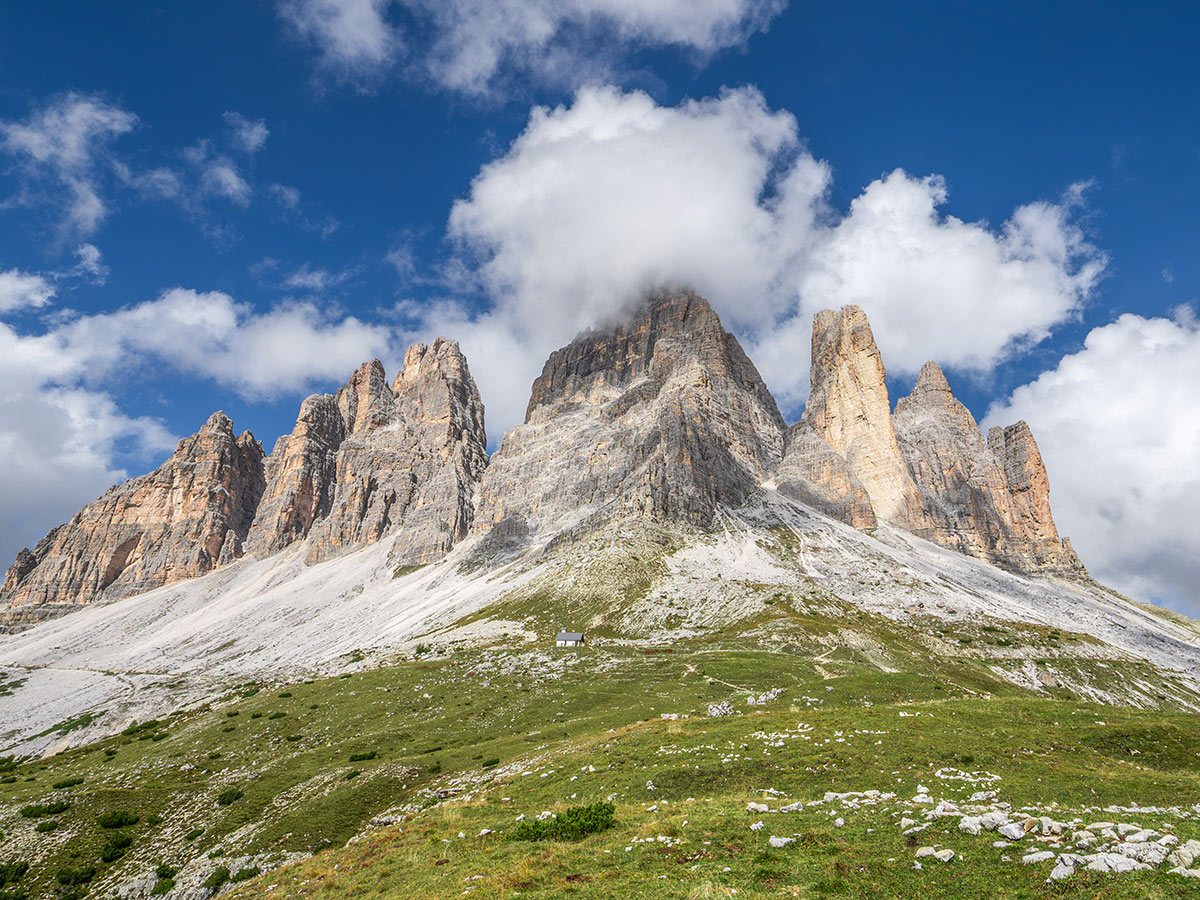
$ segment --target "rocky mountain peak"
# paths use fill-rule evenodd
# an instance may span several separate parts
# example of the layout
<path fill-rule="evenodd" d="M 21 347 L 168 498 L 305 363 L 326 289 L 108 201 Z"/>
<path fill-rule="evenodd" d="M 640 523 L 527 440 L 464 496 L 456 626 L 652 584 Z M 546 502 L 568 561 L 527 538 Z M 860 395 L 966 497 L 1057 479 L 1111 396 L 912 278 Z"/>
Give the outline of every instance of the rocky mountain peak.
<path fill-rule="evenodd" d="M 619 324 L 586 332 L 552 354 L 533 386 L 525 423 L 506 434 L 483 479 L 478 527 L 508 536 L 547 535 L 593 522 L 628 516 L 708 525 L 719 504 L 744 502 L 781 458 L 784 424 L 774 401 L 752 363 L 706 301 L 688 289 L 652 292 Z"/>
<path fill-rule="evenodd" d="M 0 588 L 0 603 L 6 604 L 6 621 L 25 622 L 60 614 L 98 599 L 115 599 L 204 573 L 242 554 L 242 546 L 264 488 L 263 449 L 248 431 L 235 439 L 231 420 L 222 412 L 214 413 L 195 434 L 179 442 L 173 455 L 152 473 L 127 480 L 78 512 L 69 522 L 52 530 L 32 551 L 23 550 Z"/>
<path fill-rule="evenodd" d="M 927 524 L 920 497 L 899 449 L 893 427 L 884 366 L 865 313 L 859 306 L 849 305 L 839 310 L 822 310 L 815 316 L 812 336 L 811 389 L 803 417 L 816 435 L 845 460 L 848 470 L 867 492 L 876 516 L 920 534 Z"/>
<path fill-rule="evenodd" d="M 375 429 L 388 423 L 392 417 L 393 393 L 387 382 L 386 375 L 382 362 L 376 358 L 361 365 L 335 396 L 348 433 Z"/>

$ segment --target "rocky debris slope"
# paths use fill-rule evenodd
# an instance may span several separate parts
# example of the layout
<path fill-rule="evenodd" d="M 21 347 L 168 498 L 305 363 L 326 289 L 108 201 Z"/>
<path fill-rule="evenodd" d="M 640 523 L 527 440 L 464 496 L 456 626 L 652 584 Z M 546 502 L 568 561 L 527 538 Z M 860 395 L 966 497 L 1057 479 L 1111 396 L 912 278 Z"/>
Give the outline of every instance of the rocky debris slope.
<path fill-rule="evenodd" d="M 249 431 L 235 437 L 231 419 L 217 411 L 195 435 L 180 441 L 173 455 L 155 471 L 118 485 L 43 538 L 32 551 L 23 550 L 7 573 L 0 595 L 6 623 L 35 621 L 68 612 L 96 599 L 109 600 L 143 592 L 183 579 L 200 575 L 242 555 L 242 546 L 264 488 L 263 450 Z"/>
<path fill-rule="evenodd" d="M 782 457 L 784 425 L 774 400 L 736 339 L 725 330 L 707 302 L 690 291 L 678 290 L 651 295 L 623 324 L 585 334 L 551 355 L 534 387 L 524 423 L 506 434 L 483 479 L 477 528 L 519 546 L 525 538 L 549 537 L 581 525 L 630 516 L 708 526 L 719 505 L 738 505 L 754 492 Z"/>

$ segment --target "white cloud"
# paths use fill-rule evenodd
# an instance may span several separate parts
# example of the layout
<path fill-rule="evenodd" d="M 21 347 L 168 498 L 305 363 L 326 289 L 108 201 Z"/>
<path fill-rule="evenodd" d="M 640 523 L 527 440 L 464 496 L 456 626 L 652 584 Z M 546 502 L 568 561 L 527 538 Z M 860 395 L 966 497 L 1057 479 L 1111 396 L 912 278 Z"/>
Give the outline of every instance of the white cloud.
<path fill-rule="evenodd" d="M 1121 315 L 1114 323 L 1091 330 L 1081 349 L 989 409 L 985 426 L 1028 420 L 1050 473 L 1055 518 L 1061 532 L 1069 536 L 1094 577 L 1140 599 L 1156 598 L 1195 616 L 1200 614 L 1200 531 L 1196 527 L 1196 511 L 1200 506 L 1200 327 L 1190 309 L 1180 309 L 1173 319 Z"/>
<path fill-rule="evenodd" d="M 378 356 L 392 359 L 402 354 L 389 327 L 367 324 L 353 317 L 334 318 L 311 303 L 288 303 L 260 313 L 220 291 L 202 292 L 177 287 L 152 300 L 114 312 L 81 317 L 56 328 L 49 337 L 58 342 L 65 357 L 88 359 L 89 379 L 102 379 L 149 358 L 183 373 L 205 376 L 251 400 L 302 392 L 323 383 L 344 380 L 363 360 Z"/>
<path fill-rule="evenodd" d="M 0 146 L 17 160 L 18 170 L 22 177 L 22 195 L 17 199 L 24 205 L 31 205 L 45 194 L 62 210 L 64 231 L 85 235 L 94 232 L 109 211 L 101 195 L 109 144 L 117 137 L 131 131 L 137 123 L 137 117 L 97 96 L 70 93 L 56 98 L 21 122 L 0 122 Z"/>
<path fill-rule="evenodd" d="M 402 46 L 399 33 L 386 19 L 386 13 L 394 0 L 280 0 L 278 7 L 279 14 L 298 36 L 316 46 L 323 66 L 343 75 L 362 76 L 390 66 Z"/>
<path fill-rule="evenodd" d="M 203 171 L 202 182 L 206 190 L 229 200 L 240 206 L 248 206 L 252 192 L 251 188 L 232 163 L 224 159 L 217 159 L 206 163 Z"/>
<path fill-rule="evenodd" d="M 486 0 L 280 0 L 279 13 L 296 34 L 317 47 L 323 66 L 345 76 L 376 77 L 397 63 L 405 47 L 398 22 L 401 17 L 429 42 L 416 65 L 445 87 L 473 94 L 485 93 L 507 73 L 527 74 L 544 81 L 572 86 L 612 73 L 627 52 L 644 46 L 673 45 L 703 56 L 741 43 L 754 32 L 764 28 L 785 8 L 785 0 Z"/>
<path fill-rule="evenodd" d="M 103 263 L 101 251 L 91 243 L 80 243 L 74 252 L 78 261 L 75 266 L 70 269 L 68 274 L 80 277 L 87 277 L 93 284 L 102 285 L 106 282 L 110 269 Z"/>
<path fill-rule="evenodd" d="M 321 292 L 345 282 L 352 275 L 352 270 L 347 269 L 340 272 L 333 272 L 326 268 L 313 268 L 306 263 L 284 279 L 283 284 L 287 288 L 317 292 Z"/>
<path fill-rule="evenodd" d="M 226 110 L 224 118 L 232 133 L 232 140 L 234 145 L 248 154 L 253 154 L 264 147 L 270 133 L 263 119 L 252 120 L 236 112 Z"/>
<path fill-rule="evenodd" d="M 889 367 L 913 372 L 929 357 L 955 367 L 983 370 L 1045 336 L 1053 325 L 1073 316 L 1098 280 L 1104 261 L 1071 220 L 1079 196 L 1022 206 L 998 229 L 941 215 L 947 192 L 943 181 L 894 172 L 868 186 L 843 214 L 827 206 L 830 168 L 805 151 L 792 115 L 770 109 L 755 89 L 727 90 L 718 97 L 663 108 L 643 93 L 586 87 L 569 106 L 534 109 L 526 128 L 504 155 L 483 168 L 449 216 L 449 234 L 461 247 L 460 267 L 474 274 L 493 306 L 466 326 L 458 309 L 440 304 L 426 313 L 424 328 L 459 335 L 485 392 L 493 435 L 521 419 L 531 383 L 547 353 L 586 327 L 610 318 L 650 285 L 687 282 L 711 300 L 729 327 L 740 334 L 771 387 L 794 411 L 807 395 L 811 315 L 819 308 L 855 302 L 867 308 Z M 521 347 L 524 351 L 489 360 L 482 351 L 491 346 Z"/>
<path fill-rule="evenodd" d="M 0 272 L 0 313 L 23 309 L 44 307 L 55 296 L 56 290 L 53 284 L 41 275 L 24 272 L 15 269 Z"/>

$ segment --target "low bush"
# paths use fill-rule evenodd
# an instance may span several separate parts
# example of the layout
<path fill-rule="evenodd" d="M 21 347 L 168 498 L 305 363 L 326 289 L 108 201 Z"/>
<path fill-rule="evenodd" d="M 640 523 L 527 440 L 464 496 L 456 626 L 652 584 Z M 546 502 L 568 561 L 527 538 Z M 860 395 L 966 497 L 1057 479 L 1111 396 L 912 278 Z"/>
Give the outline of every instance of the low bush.
<path fill-rule="evenodd" d="M 114 832 L 109 835 L 101 850 L 100 858 L 103 862 L 110 863 L 117 861 L 124 855 L 133 842 L 132 838 L 124 832 Z"/>
<path fill-rule="evenodd" d="M 203 835 L 205 828 L 197 828 L 188 832 L 183 838 L 187 841 L 193 841 Z"/>
<path fill-rule="evenodd" d="M 56 879 L 60 885 L 67 887 L 85 884 L 89 883 L 95 877 L 96 871 L 94 866 L 83 867 L 78 869 L 66 867 L 59 869 L 56 874 Z"/>
<path fill-rule="evenodd" d="M 360 770 L 355 769 L 348 772 L 345 776 L 345 780 L 351 780 L 357 777 L 361 774 Z"/>
<path fill-rule="evenodd" d="M 85 778 L 81 777 L 72 777 L 54 783 L 52 787 L 57 790 L 67 789 L 83 783 Z"/>
<path fill-rule="evenodd" d="M 0 886 L 14 883 L 22 878 L 28 870 L 28 862 L 13 862 L 15 863 L 0 864 Z"/>
<path fill-rule="evenodd" d="M 349 761 L 353 763 L 354 762 L 374 760 L 377 756 L 377 752 L 373 750 L 371 751 L 351 754 L 349 757 Z"/>
<path fill-rule="evenodd" d="M 173 878 L 160 878 L 150 893 L 151 896 L 159 896 L 167 894 L 174 889 L 175 885 Z"/>
<path fill-rule="evenodd" d="M 216 869 L 206 878 L 202 884 L 203 887 L 213 892 L 219 890 L 230 878 L 230 872 L 227 867 L 221 866 Z"/>
<path fill-rule="evenodd" d="M 66 811 L 72 804 L 68 801 L 57 801 L 46 804 L 40 804 L 28 805 L 20 809 L 20 816 L 27 818 L 39 818 L 46 815 L 55 815 Z"/>
<path fill-rule="evenodd" d="M 103 828 L 118 828 L 131 826 L 137 823 L 139 819 L 138 815 L 123 810 L 107 812 L 98 817 L 98 824 Z"/>
<path fill-rule="evenodd" d="M 237 883 L 248 880 L 260 874 L 260 869 L 257 867 L 251 867 L 242 869 L 233 874 L 230 878 L 230 883 Z"/>
<path fill-rule="evenodd" d="M 580 840 L 588 835 L 608 829 L 612 826 L 615 809 L 612 803 L 600 802 L 594 804 L 571 807 L 556 817 L 544 820 L 528 820 L 522 821 L 512 835 L 512 839 L 532 841 L 541 840 L 572 841 Z"/>
<path fill-rule="evenodd" d="M 218 794 L 217 801 L 218 805 L 223 806 L 228 806 L 244 796 L 243 791 L 237 788 L 230 788 Z"/>
<path fill-rule="evenodd" d="M 497 756 L 496 758 L 491 758 L 482 762 L 481 765 L 482 768 L 490 768 L 499 765 L 500 760 Z"/>
<path fill-rule="evenodd" d="M 50 820 L 52 821 L 47 821 L 41 822 L 35 827 L 35 831 L 39 833 L 48 833 L 57 829 L 59 824 L 57 821 Z"/>
<path fill-rule="evenodd" d="M 165 864 L 160 864 L 156 867 L 155 874 L 158 879 L 172 879 L 176 873 L 176 869 Z"/>

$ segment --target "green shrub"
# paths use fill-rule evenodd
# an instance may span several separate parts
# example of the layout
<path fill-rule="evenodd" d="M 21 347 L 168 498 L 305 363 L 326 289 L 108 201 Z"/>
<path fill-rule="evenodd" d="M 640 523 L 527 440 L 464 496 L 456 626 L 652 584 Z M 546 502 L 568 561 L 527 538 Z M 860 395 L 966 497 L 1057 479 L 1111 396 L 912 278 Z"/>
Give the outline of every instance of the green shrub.
<path fill-rule="evenodd" d="M 175 881 L 171 878 L 160 878 L 150 893 L 153 896 L 165 895 L 175 888 Z"/>
<path fill-rule="evenodd" d="M 95 876 L 96 872 L 95 866 L 89 866 L 80 869 L 68 868 L 61 868 L 57 871 L 56 876 L 57 881 L 62 885 L 66 887 L 85 884 L 89 883 Z"/>
<path fill-rule="evenodd" d="M 289 742 L 296 742 L 302 740 L 302 735 L 298 734 L 294 734 L 286 737 L 285 740 Z"/>
<path fill-rule="evenodd" d="M 228 806 L 244 796 L 243 791 L 237 788 L 230 788 L 218 794 L 217 801 L 218 805 L 223 806 Z"/>
<path fill-rule="evenodd" d="M 287 716 L 285 712 L 275 712 L 268 715 L 268 720 L 276 720 Z"/>
<path fill-rule="evenodd" d="M 281 698 L 291 698 L 293 695 L 289 690 L 278 695 Z"/>
<path fill-rule="evenodd" d="M 81 777 L 72 777 L 54 783 L 52 787 L 57 790 L 67 789 L 83 783 L 85 778 Z"/>
<path fill-rule="evenodd" d="M 158 879 L 172 879 L 176 873 L 176 869 L 165 864 L 160 864 L 156 867 L 155 874 Z"/>
<path fill-rule="evenodd" d="M 236 726 L 230 725 L 222 728 L 222 732 L 227 733 L 233 732 L 236 730 Z"/>
<path fill-rule="evenodd" d="M 226 717 L 231 718 L 236 717 L 240 715 L 240 711 L 236 710 L 231 710 L 226 712 Z"/>
<path fill-rule="evenodd" d="M 230 879 L 230 883 L 236 883 L 248 880 L 260 874 L 260 869 L 257 867 L 251 867 L 242 869 L 233 874 Z"/>
<path fill-rule="evenodd" d="M 345 780 L 351 780 L 357 777 L 361 774 L 360 770 L 355 769 L 348 772 L 345 776 Z"/>
<path fill-rule="evenodd" d="M 539 840 L 578 841 L 588 835 L 608 829 L 612 826 L 615 807 L 610 803 L 601 802 L 595 804 L 570 807 L 557 817 L 545 820 L 527 820 L 520 822 L 511 839 L 534 841 Z"/>
<path fill-rule="evenodd" d="M 10 784 L 14 783 L 18 780 L 16 776 L 11 775 L 3 777 L 1 780 L 0 778 L 0 783 L 5 784 Z"/>
<path fill-rule="evenodd" d="M 123 832 L 114 832 L 109 835 L 101 850 L 101 861 L 108 863 L 114 862 L 122 857 L 133 842 L 131 837 Z"/>
<path fill-rule="evenodd" d="M 59 824 L 57 821 L 50 820 L 52 821 L 47 821 L 41 822 L 35 827 L 35 831 L 39 833 L 48 833 L 57 829 Z"/>
<path fill-rule="evenodd" d="M 482 768 L 490 768 L 499 765 L 500 761 L 501 760 L 497 757 L 491 758 L 482 762 L 481 765 Z"/>
<path fill-rule="evenodd" d="M 162 823 L 163 820 L 161 816 L 155 814 L 148 816 L 144 821 L 145 826 L 156 826 Z"/>
<path fill-rule="evenodd" d="M 106 748 L 104 751 L 106 757 L 110 758 L 116 755 L 117 751 L 115 748 Z"/>
<path fill-rule="evenodd" d="M 57 801 L 46 804 L 38 804 L 25 806 L 20 809 L 20 816 L 27 818 L 39 818 L 46 815 L 55 815 L 66 811 L 72 804 L 68 801 Z"/>
<path fill-rule="evenodd" d="M 190 842 L 200 837 L 204 833 L 205 829 L 203 828 L 197 828 L 190 831 L 186 834 L 184 839 Z"/>
<path fill-rule="evenodd" d="M 122 731 L 122 735 L 131 736 L 152 730 L 158 727 L 160 723 L 156 720 L 151 720 L 140 724 L 132 724 Z"/>
<path fill-rule="evenodd" d="M 224 885 L 230 878 L 230 873 L 227 867 L 221 866 L 214 870 L 202 884 L 203 887 L 214 892 Z"/>
<path fill-rule="evenodd" d="M 354 762 L 374 760 L 377 756 L 377 751 L 372 750 L 364 752 L 351 754 L 349 757 L 349 762 Z"/>
<path fill-rule="evenodd" d="M 260 712 L 254 712 L 256 713 L 252 713 L 251 718 L 253 719 L 257 719 L 262 718 L 263 714 Z"/>
<path fill-rule="evenodd" d="M 0 864 L 0 886 L 16 882 L 21 879 L 28 870 L 28 862 L 13 862 L 15 863 Z"/>
<path fill-rule="evenodd" d="M 131 826 L 137 823 L 139 819 L 139 815 L 121 810 L 107 812 L 98 817 L 98 824 L 103 828 L 117 828 Z"/>

